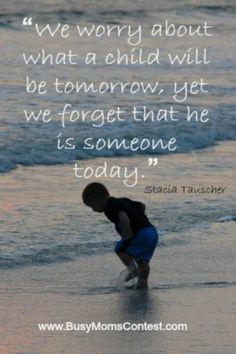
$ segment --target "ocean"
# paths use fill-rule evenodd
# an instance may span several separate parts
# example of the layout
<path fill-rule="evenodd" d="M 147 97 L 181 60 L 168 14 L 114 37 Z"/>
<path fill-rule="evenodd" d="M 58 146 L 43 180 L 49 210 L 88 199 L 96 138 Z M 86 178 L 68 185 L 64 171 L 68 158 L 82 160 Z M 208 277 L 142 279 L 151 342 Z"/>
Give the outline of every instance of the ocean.
<path fill-rule="evenodd" d="M 233 292 L 235 288 L 235 215 L 236 199 L 235 171 L 236 131 L 235 121 L 236 101 L 235 59 L 236 55 L 235 28 L 236 1 L 232 1 L 149 0 L 145 1 L 84 1 L 70 0 L 6 1 L 0 0 L 1 86 L 0 127 L 0 243 L 1 295 L 0 307 L 5 319 L 1 321 L 2 337 L 0 348 L 4 354 L 23 353 L 78 353 L 77 345 L 81 351 L 89 353 L 95 351 L 109 353 L 131 340 L 131 353 L 147 353 L 159 348 L 159 353 L 174 353 L 177 346 L 180 353 L 233 353 L 234 348 L 230 314 L 233 313 Z M 81 166 L 100 166 L 105 160 L 110 164 L 135 167 L 145 170 L 145 177 L 133 188 L 126 188 L 119 178 L 101 178 L 115 196 L 127 196 L 145 203 L 148 215 L 159 231 L 160 243 L 152 262 L 149 301 L 138 300 L 132 292 L 118 293 L 112 283 L 122 269 L 112 250 L 118 238 L 112 227 L 102 215 L 95 215 L 81 203 L 81 192 L 90 179 L 76 179 L 72 171 L 75 161 Z M 56 318 L 60 320 L 60 310 L 63 318 L 75 314 L 83 320 L 104 318 L 108 321 L 123 320 L 122 310 L 135 321 L 169 317 L 190 322 L 195 331 L 183 337 L 179 333 L 173 341 L 165 337 L 142 337 L 124 335 L 125 341 L 119 342 L 120 335 L 111 334 L 109 345 L 98 335 L 90 343 L 83 336 L 80 343 L 61 336 L 40 335 L 31 327 L 37 316 L 42 320 Z M 29 17 L 42 25 L 49 23 L 55 27 L 57 23 L 86 26 L 94 24 L 143 26 L 142 46 L 144 57 L 153 48 L 161 48 L 160 65 L 121 64 L 108 67 L 102 61 L 105 51 L 116 52 L 117 48 L 124 52 L 139 47 L 129 46 L 125 32 L 120 38 L 106 37 L 95 39 L 80 38 L 74 34 L 65 40 L 58 37 L 37 38 L 33 26 L 22 26 L 22 19 Z M 140 151 L 104 147 L 100 150 L 87 150 L 83 148 L 83 139 L 90 135 L 94 140 L 114 138 L 126 139 L 127 144 L 136 137 L 150 139 L 177 137 L 177 150 L 173 153 L 159 148 L 154 151 L 150 148 Z M 95 89 L 103 82 L 133 82 L 146 84 L 159 82 L 164 91 L 162 95 L 150 91 L 133 94 L 126 85 L 124 92 L 108 88 L 104 94 L 82 91 L 56 94 L 53 85 L 56 77 L 61 81 L 94 83 Z M 158 37 L 151 40 L 148 34 L 154 24 L 164 24 L 166 19 L 176 25 L 196 26 L 205 22 L 213 26 L 213 37 Z M 65 104 L 78 111 L 108 110 L 117 107 L 128 113 L 124 121 L 79 120 L 75 123 L 67 121 L 64 128 L 59 115 Z M 64 53 L 73 50 L 80 58 L 76 65 L 25 65 L 22 54 L 37 53 L 44 48 L 47 53 L 55 53 L 63 49 Z M 211 61 L 209 65 L 170 65 L 166 57 L 170 50 L 183 51 L 193 47 L 206 48 Z M 173 102 L 173 82 L 191 82 L 202 78 L 208 83 L 208 94 L 189 95 L 187 102 Z M 146 107 L 156 113 L 159 109 L 177 109 L 179 120 L 136 122 L 129 117 L 134 106 L 142 111 Z M 53 119 L 49 124 L 26 121 L 24 110 L 36 110 L 51 109 Z M 33 80 L 47 80 L 50 86 L 46 95 L 28 94 L 25 89 L 27 75 Z M 203 124 L 192 121 L 187 125 L 184 119 L 187 104 L 196 111 L 209 110 L 209 121 Z M 183 186 L 225 188 L 224 193 L 183 193 Z M 61 133 L 66 137 L 73 137 L 77 147 L 73 150 L 57 149 L 57 136 Z M 89 50 L 97 53 L 98 65 L 86 65 L 82 59 Z M 224 310 L 224 299 L 228 299 L 222 321 L 226 328 L 224 333 L 219 330 L 216 313 Z M 145 188 L 152 190 L 160 186 L 168 190 L 176 186 L 178 193 L 159 192 L 145 193 Z M 158 166 L 148 166 L 148 158 L 159 156 Z M 210 332 L 209 342 L 204 336 L 205 325 Z M 17 335 L 9 334 L 12 327 L 17 327 Z M 22 340 L 25 325 L 27 341 Z M 10 305 L 13 313 L 7 313 Z M 96 348 L 96 339 L 101 347 Z M 21 325 L 15 318 L 21 318 Z"/>
<path fill-rule="evenodd" d="M 193 4 L 189 1 L 170 2 L 158 1 L 138 2 L 130 4 L 121 1 L 115 4 L 94 2 L 56 1 L 31 3 L 23 0 L 20 5 L 12 1 L 6 3 L 2 1 L 0 5 L 0 21 L 2 48 L 1 69 L 2 97 L 0 131 L 0 172 L 7 172 L 19 166 L 66 164 L 72 161 L 97 157 L 128 156 L 139 153 L 152 154 L 168 153 L 166 150 L 148 148 L 144 151 L 132 151 L 124 149 L 113 149 L 92 150 L 83 148 L 83 140 L 91 130 L 94 140 L 112 137 L 115 130 L 117 136 L 125 138 L 128 142 L 136 137 L 169 139 L 174 136 L 178 137 L 178 145 L 177 152 L 187 152 L 216 145 L 219 141 L 235 139 L 235 127 L 234 123 L 235 101 L 234 57 L 236 49 L 234 38 L 234 18 L 236 9 L 233 1 L 227 1 L 218 6 L 213 0 L 206 5 L 201 0 Z M 143 26 L 142 45 L 144 53 L 150 52 L 150 48 L 162 48 L 160 65 L 115 65 L 109 66 L 103 63 L 96 65 L 87 65 L 83 63 L 84 53 L 93 49 L 97 54 L 98 62 L 106 49 L 114 52 L 118 48 L 123 52 L 138 48 L 128 46 L 125 34 L 118 39 L 105 37 L 85 39 L 72 34 L 66 41 L 57 36 L 53 38 L 38 38 L 31 27 L 22 25 L 22 20 L 28 14 L 42 25 L 48 22 L 52 24 L 63 23 L 84 25 L 99 24 Z M 164 89 L 164 93 L 160 96 L 149 91 L 145 94 L 141 90 L 133 95 L 127 87 L 122 94 L 118 88 L 114 93 L 109 88 L 105 94 L 97 94 L 93 92 L 65 93 L 56 94 L 51 85 L 57 77 L 60 82 L 93 82 L 96 88 L 103 82 L 141 82 L 145 84 L 159 82 Z M 118 107 L 126 112 L 125 121 L 116 121 L 112 124 L 106 123 L 98 125 L 87 118 L 83 123 L 80 119 L 75 123 L 66 121 L 66 128 L 62 129 L 62 123 L 58 113 L 62 111 L 65 104 L 71 104 L 70 110 L 107 110 Z M 176 25 L 197 25 L 206 22 L 213 27 L 212 37 L 170 37 L 155 37 L 151 40 L 148 36 L 151 26 L 157 23 L 164 25 L 166 19 Z M 63 41 L 64 51 L 73 50 L 79 57 L 79 65 L 25 65 L 22 54 L 37 53 L 44 48 L 47 53 L 57 53 L 61 47 Z M 201 51 L 206 46 L 211 61 L 210 65 L 170 65 L 167 59 L 166 52 L 177 47 L 179 51 L 197 46 Z M 155 122 L 149 121 L 135 121 L 129 117 L 133 106 L 142 111 L 144 106 L 155 112 L 159 109 L 170 109 L 172 105 L 178 112 L 179 121 Z M 208 94 L 189 95 L 187 102 L 177 102 L 173 100 L 173 82 L 189 82 L 202 79 L 208 83 Z M 51 109 L 53 118 L 50 124 L 34 123 L 28 124 L 23 111 L 38 110 L 47 108 Z M 42 80 L 46 78 L 49 84 L 48 93 L 39 98 L 37 94 L 25 92 L 26 78 Z M 185 118 L 187 105 L 196 110 L 208 109 L 210 121 L 202 125 L 192 121 L 187 125 Z M 57 149 L 57 136 L 62 132 L 64 137 L 74 137 L 77 148 L 69 151 Z"/>
<path fill-rule="evenodd" d="M 129 3 L 121 1 L 112 5 L 110 1 L 99 3 L 94 1 L 88 2 L 64 1 L 36 2 L 22 1 L 20 5 L 14 1 L 6 2 L 0 4 L 0 24 L 2 48 L 1 65 L 1 76 L 2 98 L 0 121 L 0 171 L 2 175 L 10 173 L 19 166 L 47 166 L 72 163 L 76 161 L 105 157 L 130 157 L 136 155 L 167 154 L 169 150 L 151 149 L 133 151 L 129 149 L 104 148 L 99 150 L 83 149 L 82 140 L 89 135 L 95 140 L 121 137 L 129 143 L 135 137 L 151 139 L 177 137 L 178 146 L 176 152 L 190 154 L 201 149 L 216 146 L 219 142 L 230 141 L 236 139 L 235 118 L 235 79 L 234 75 L 236 48 L 234 38 L 236 6 L 233 1 L 226 1 L 219 5 L 212 1 L 206 5 L 202 0 L 193 4 L 192 1 L 168 1 L 168 7 L 165 1 L 147 1 L 145 5 L 141 2 Z M 41 24 L 49 23 L 53 24 L 64 23 L 84 25 L 115 24 L 136 26 L 143 25 L 142 44 L 145 52 L 152 45 L 157 45 L 165 52 L 169 50 L 171 45 L 180 49 L 195 46 L 199 48 L 207 47 L 212 64 L 171 66 L 164 55 L 160 65 L 151 66 L 129 65 L 118 65 L 110 67 L 106 65 L 86 66 L 82 60 L 78 65 L 25 65 L 21 53 L 37 53 L 43 48 L 49 52 L 56 53 L 61 47 L 62 38 L 37 38 L 33 28 L 22 25 L 22 19 L 29 15 Z M 93 82 L 96 88 L 102 82 L 141 82 L 145 84 L 159 81 L 165 89 L 164 94 L 159 97 L 153 92 L 142 93 L 118 92 L 99 94 L 88 92 L 57 94 L 51 89 L 46 95 L 28 94 L 25 89 L 27 75 L 33 79 L 42 80 L 46 77 L 49 83 L 57 78 L 62 81 Z M 142 110 L 145 105 L 148 110 L 168 109 L 172 106 L 178 112 L 179 121 L 135 121 L 128 116 L 124 121 L 116 121 L 111 124 L 107 121 L 86 119 L 75 123 L 67 120 L 63 129 L 61 119 L 55 112 L 62 111 L 65 104 L 71 104 L 71 109 L 93 111 L 99 109 L 107 110 L 118 106 L 129 113 L 134 105 Z M 205 21 L 213 27 L 213 37 L 190 37 L 178 38 L 176 43 L 176 38 L 155 38 L 154 43 L 148 36 L 148 30 L 155 23 L 164 23 L 165 19 L 177 25 L 183 24 L 196 25 Z M 92 48 L 101 56 L 104 49 L 115 50 L 118 45 L 121 50 L 127 50 L 127 39 L 102 38 L 85 40 L 73 35 L 63 43 L 65 50 L 78 48 L 78 56 Z M 174 81 L 183 82 L 202 78 L 209 83 L 207 94 L 191 95 L 186 102 L 178 103 L 171 99 L 170 91 Z M 183 118 L 187 105 L 196 110 L 206 108 L 209 112 L 209 122 L 202 124 L 192 122 L 188 125 Z M 50 108 L 54 115 L 50 124 L 39 122 L 27 122 L 23 110 L 37 110 Z M 77 143 L 77 149 L 71 150 L 57 149 L 57 137 L 61 132 L 63 136 L 74 137 Z M 35 259 L 44 258 L 43 253 L 36 254 Z M 9 239 L 9 232 L 5 231 L 3 237 Z"/>

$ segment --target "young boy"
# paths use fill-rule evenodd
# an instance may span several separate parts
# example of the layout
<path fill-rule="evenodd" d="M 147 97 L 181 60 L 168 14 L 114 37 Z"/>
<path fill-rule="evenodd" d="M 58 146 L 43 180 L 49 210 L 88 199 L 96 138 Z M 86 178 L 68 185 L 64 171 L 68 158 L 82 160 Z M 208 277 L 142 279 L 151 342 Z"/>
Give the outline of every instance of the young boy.
<path fill-rule="evenodd" d="M 147 282 L 150 270 L 149 263 L 158 242 L 158 234 L 156 229 L 150 222 L 145 214 L 145 205 L 139 202 L 133 201 L 127 198 L 115 198 L 110 195 L 107 189 L 103 184 L 94 182 L 86 186 L 82 194 L 82 197 L 84 204 L 92 208 L 94 212 L 104 213 L 107 218 L 114 224 L 117 231 L 121 236 L 121 240 L 116 243 L 115 251 L 120 259 L 128 268 L 128 274 L 125 280 L 126 282 L 138 275 L 138 281 L 135 288 L 142 289 L 148 289 L 148 282 Z"/>

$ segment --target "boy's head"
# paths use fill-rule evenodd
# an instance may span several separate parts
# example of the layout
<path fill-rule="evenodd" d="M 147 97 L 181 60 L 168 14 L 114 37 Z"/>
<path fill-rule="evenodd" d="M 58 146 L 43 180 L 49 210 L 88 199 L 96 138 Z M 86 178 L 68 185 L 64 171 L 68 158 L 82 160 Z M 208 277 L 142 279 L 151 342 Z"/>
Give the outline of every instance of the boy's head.
<path fill-rule="evenodd" d="M 90 207 L 96 212 L 103 212 L 105 208 L 107 202 L 110 196 L 110 195 L 107 189 L 103 184 L 96 182 L 87 185 L 84 190 L 82 194 L 82 197 L 84 204 Z"/>

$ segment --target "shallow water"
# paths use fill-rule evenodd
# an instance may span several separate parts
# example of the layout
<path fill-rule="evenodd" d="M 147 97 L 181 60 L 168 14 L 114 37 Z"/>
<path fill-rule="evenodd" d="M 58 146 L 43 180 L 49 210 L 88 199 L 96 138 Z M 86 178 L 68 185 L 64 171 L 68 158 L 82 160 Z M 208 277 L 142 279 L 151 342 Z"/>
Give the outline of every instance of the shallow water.
<path fill-rule="evenodd" d="M 56 262 L 64 262 L 82 257 L 87 259 L 96 254 L 104 254 L 113 252 L 114 243 L 118 238 L 112 225 L 100 214 L 92 214 L 91 210 L 82 205 L 81 198 L 81 193 L 87 181 L 77 181 L 72 175 L 71 166 L 20 168 L 10 174 L 1 175 L 0 188 L 2 198 L 1 211 L 1 243 L 0 264 L 3 269 L 34 264 L 48 264 Z M 170 249 L 177 247 L 181 250 L 185 244 L 190 244 L 192 248 L 195 241 L 191 230 L 195 228 L 201 233 L 208 234 L 209 227 L 212 233 L 212 225 L 219 220 L 219 224 L 235 223 L 235 182 L 233 178 L 233 172 L 235 168 L 235 162 L 231 152 L 235 144 L 227 143 L 215 148 L 192 154 L 180 155 L 164 157 L 157 168 L 146 172 L 146 177 L 134 188 L 128 191 L 120 179 L 111 180 L 101 179 L 107 185 L 113 195 L 118 196 L 128 195 L 132 199 L 140 200 L 146 204 L 148 216 L 160 232 L 160 247 Z M 226 191 L 222 194 L 189 194 L 181 192 L 181 185 L 200 186 L 222 186 Z M 143 193 L 147 185 L 152 186 L 177 186 L 178 193 Z M 147 159 L 129 158 L 129 165 L 145 166 Z M 127 158 L 118 162 L 122 164 L 127 164 Z M 100 165 L 102 160 L 95 160 L 95 164 Z M 224 169 L 222 170 L 222 158 L 224 162 Z M 183 236 L 186 231 L 189 237 Z"/>
<path fill-rule="evenodd" d="M 223 352 L 232 354 L 235 346 L 234 323 L 235 284 L 232 242 L 234 237 L 233 224 L 229 222 L 228 224 L 217 223 L 208 228 L 208 232 L 203 234 L 193 229 L 191 235 L 195 244 L 160 248 L 153 258 L 150 280 L 150 287 L 149 291 L 118 290 L 111 285 L 112 279 L 123 268 L 113 254 L 95 255 L 86 259 L 80 258 L 73 262 L 36 266 L 32 266 L 5 271 L 7 276 L 2 283 L 0 308 L 3 316 L 1 322 L 0 347 L 2 353 L 66 353 L 75 354 L 81 351 L 88 354 L 93 352 L 104 353 L 126 351 L 129 346 L 129 353 L 151 353 L 155 352 L 169 354 L 175 352 L 186 353 L 219 354 Z M 89 333 L 74 331 L 40 332 L 37 328 L 37 323 L 93 323 L 122 323 L 126 322 L 138 324 L 146 322 L 151 324 L 160 323 L 185 323 L 189 327 L 186 332 L 137 331 L 99 332 L 93 331 Z M 223 245 L 221 238 L 224 233 Z"/>

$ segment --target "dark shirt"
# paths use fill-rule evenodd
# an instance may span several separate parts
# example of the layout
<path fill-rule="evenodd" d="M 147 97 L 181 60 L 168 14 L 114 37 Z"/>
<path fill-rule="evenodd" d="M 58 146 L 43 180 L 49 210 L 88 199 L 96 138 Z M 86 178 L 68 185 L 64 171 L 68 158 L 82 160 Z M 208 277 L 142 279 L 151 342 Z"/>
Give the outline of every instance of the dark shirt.
<path fill-rule="evenodd" d="M 152 225 L 145 214 L 145 205 L 139 202 L 133 201 L 127 198 L 118 198 L 110 197 L 105 208 L 104 213 L 109 220 L 115 224 L 116 231 L 122 236 L 126 236 L 121 234 L 121 229 L 119 225 L 119 221 L 118 214 L 122 211 L 126 212 L 129 218 L 132 232 L 136 235 L 138 231 L 144 228 Z"/>

